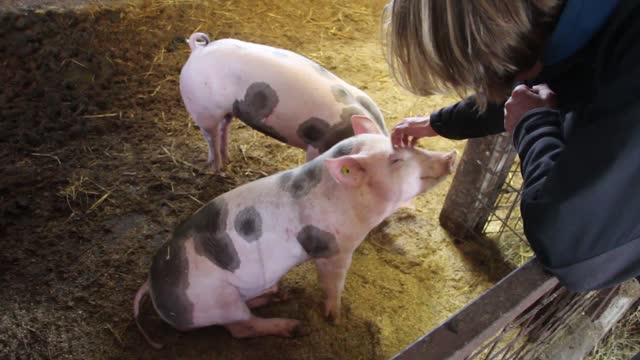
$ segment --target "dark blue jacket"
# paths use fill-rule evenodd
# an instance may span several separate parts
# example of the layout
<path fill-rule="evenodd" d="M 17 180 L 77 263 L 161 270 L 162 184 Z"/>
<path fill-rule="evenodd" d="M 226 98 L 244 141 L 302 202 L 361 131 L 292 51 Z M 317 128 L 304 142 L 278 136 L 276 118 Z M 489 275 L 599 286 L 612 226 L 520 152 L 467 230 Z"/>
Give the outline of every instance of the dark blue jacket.
<path fill-rule="evenodd" d="M 545 83 L 557 94 L 559 110 L 538 109 L 527 112 L 515 130 L 513 140 L 521 160 L 521 169 L 524 179 L 521 206 L 525 234 L 540 261 L 571 290 L 582 291 L 604 288 L 640 275 L 640 1 L 569 0 L 564 8 L 545 54 L 543 71 L 529 86 Z M 454 139 L 477 137 L 503 132 L 503 104 L 490 104 L 488 110 L 481 114 L 475 109 L 474 98 L 470 97 L 452 106 L 439 110 L 431 115 L 432 128 L 442 136 Z"/>

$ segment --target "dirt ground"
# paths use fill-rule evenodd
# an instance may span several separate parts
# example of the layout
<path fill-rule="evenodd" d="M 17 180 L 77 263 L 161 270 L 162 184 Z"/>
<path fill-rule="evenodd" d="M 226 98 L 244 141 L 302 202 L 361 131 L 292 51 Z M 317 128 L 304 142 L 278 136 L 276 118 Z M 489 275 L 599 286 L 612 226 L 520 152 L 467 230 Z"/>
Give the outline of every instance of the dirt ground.
<path fill-rule="evenodd" d="M 230 143 L 231 162 L 225 173 L 213 175 L 205 165 L 207 146 L 183 107 L 178 90 L 178 73 L 190 53 L 183 39 L 196 30 L 207 32 L 213 38 L 232 37 L 290 49 L 310 57 L 370 95 L 380 105 L 389 128 L 404 116 L 426 114 L 456 99 L 436 96 L 418 99 L 398 89 L 390 79 L 382 54 L 378 30 L 382 1 L 283 0 L 187 1 L 144 1 L 115 9 L 102 7 L 73 11 L 2 12 L 0 16 L 0 61 L 2 65 L 0 101 L 0 268 L 0 358 L 275 359 L 382 359 L 393 355 L 477 296 L 511 269 L 493 245 L 455 242 L 439 227 L 437 219 L 450 181 L 416 200 L 417 209 L 400 211 L 374 230 L 355 254 L 343 298 L 342 323 L 334 326 L 321 317 L 322 298 L 311 263 L 296 268 L 284 279 L 284 288 L 293 295 L 290 301 L 258 309 L 258 315 L 291 317 L 303 320 L 311 334 L 297 339 L 264 338 L 236 341 L 220 326 L 181 334 L 162 322 L 146 303 L 142 321 L 153 337 L 167 345 L 159 352 L 149 347 L 135 326 L 131 312 L 133 295 L 146 277 L 152 254 L 168 237 L 174 226 L 209 200 L 241 184 L 303 163 L 303 151 L 285 146 L 235 121 L 231 126 Z M 463 150 L 464 143 L 432 138 L 422 145 L 433 150 Z"/>

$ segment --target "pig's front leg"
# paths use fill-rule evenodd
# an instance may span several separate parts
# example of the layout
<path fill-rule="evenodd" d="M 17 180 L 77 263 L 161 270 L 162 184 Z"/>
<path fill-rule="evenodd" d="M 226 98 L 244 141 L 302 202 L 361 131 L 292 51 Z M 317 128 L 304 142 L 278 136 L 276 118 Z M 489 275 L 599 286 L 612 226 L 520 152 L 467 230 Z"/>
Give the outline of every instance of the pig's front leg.
<path fill-rule="evenodd" d="M 330 258 L 322 258 L 315 261 L 318 271 L 320 283 L 325 293 L 325 316 L 332 320 L 337 324 L 339 321 L 341 302 L 341 297 L 347 273 L 351 263 L 352 255 L 352 251 L 346 254 L 342 253 Z"/>
<path fill-rule="evenodd" d="M 310 145 L 309 145 L 306 150 L 306 162 L 308 162 L 314 159 L 320 154 L 319 150 L 318 150 Z"/>

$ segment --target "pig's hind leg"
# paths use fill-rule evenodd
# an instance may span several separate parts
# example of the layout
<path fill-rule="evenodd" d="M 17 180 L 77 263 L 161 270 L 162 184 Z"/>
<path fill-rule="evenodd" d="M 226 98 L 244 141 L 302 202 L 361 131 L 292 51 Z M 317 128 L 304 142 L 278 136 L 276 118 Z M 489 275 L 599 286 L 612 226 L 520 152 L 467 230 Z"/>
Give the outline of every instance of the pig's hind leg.
<path fill-rule="evenodd" d="M 208 163 L 212 164 L 213 165 L 216 158 L 215 143 L 216 133 L 214 130 L 210 129 L 200 128 L 201 132 L 208 145 Z"/>
<path fill-rule="evenodd" d="M 224 160 L 222 157 L 222 148 L 221 129 L 223 126 L 224 121 L 215 120 L 217 119 L 209 115 L 201 115 L 196 118 L 196 122 L 200 127 L 201 132 L 208 145 L 208 162 L 214 172 L 220 170 L 224 167 Z"/>
<path fill-rule="evenodd" d="M 247 320 L 232 323 L 224 325 L 231 333 L 234 338 L 246 338 L 264 336 L 269 336 L 290 337 L 302 335 L 301 324 L 299 320 L 288 319 L 284 318 L 262 318 L 253 316 Z"/>
<path fill-rule="evenodd" d="M 270 303 L 275 302 L 280 302 L 288 300 L 288 296 L 283 293 L 279 293 L 278 285 L 277 284 L 266 290 L 263 294 L 251 299 L 246 302 L 247 306 L 251 309 L 263 306 Z"/>
<path fill-rule="evenodd" d="M 301 334 L 300 327 L 300 321 L 291 319 L 279 318 L 263 318 L 257 317 L 250 313 L 249 307 L 253 307 L 263 305 L 270 300 L 277 293 L 278 289 L 277 285 L 270 288 L 263 294 L 255 298 L 250 300 L 246 303 L 239 301 L 228 302 L 227 304 L 233 304 L 225 310 L 230 314 L 237 314 L 241 320 L 229 322 L 224 325 L 235 338 L 246 338 L 264 336 L 270 336 L 291 337 Z"/>
<path fill-rule="evenodd" d="M 223 164 L 227 164 L 229 160 L 228 143 L 228 137 L 229 125 L 233 118 L 231 113 L 225 115 L 223 120 L 220 125 L 220 140 L 221 152 L 222 160 Z"/>
<path fill-rule="evenodd" d="M 204 289 L 193 295 L 191 300 L 195 305 L 193 313 L 193 328 L 198 328 L 213 325 L 222 325 L 228 329 L 235 338 L 243 338 L 265 336 L 269 335 L 285 337 L 290 337 L 299 334 L 298 328 L 301 321 L 281 318 L 275 318 L 267 319 L 254 316 L 236 288 L 229 286 L 215 286 L 215 295 Z"/>

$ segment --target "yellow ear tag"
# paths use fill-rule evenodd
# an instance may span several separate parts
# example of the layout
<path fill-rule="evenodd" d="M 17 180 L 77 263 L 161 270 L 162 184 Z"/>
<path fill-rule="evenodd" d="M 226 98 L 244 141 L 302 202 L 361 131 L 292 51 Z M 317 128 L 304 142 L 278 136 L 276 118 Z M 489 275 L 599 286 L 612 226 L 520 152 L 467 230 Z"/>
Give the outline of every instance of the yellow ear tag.
<path fill-rule="evenodd" d="M 344 174 L 342 175 L 348 176 L 350 173 L 350 168 L 346 166 L 345 166 L 343 168 L 342 166 L 341 172 Z"/>

